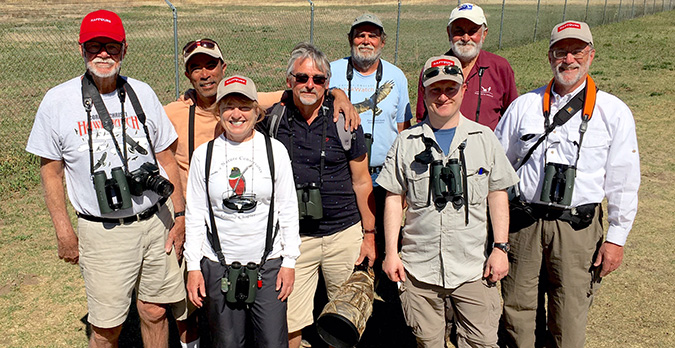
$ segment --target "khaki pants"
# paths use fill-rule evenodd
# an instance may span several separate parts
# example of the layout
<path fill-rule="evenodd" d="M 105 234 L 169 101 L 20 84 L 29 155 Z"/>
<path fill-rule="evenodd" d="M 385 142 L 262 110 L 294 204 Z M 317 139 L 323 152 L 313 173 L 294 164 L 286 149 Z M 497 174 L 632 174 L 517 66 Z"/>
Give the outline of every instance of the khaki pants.
<path fill-rule="evenodd" d="M 454 309 L 459 348 L 472 347 L 497 347 L 497 334 L 500 311 L 500 298 L 496 287 L 488 285 L 486 281 L 481 279 L 465 283 L 454 289 L 445 289 L 441 287 L 420 282 L 415 279 L 406 272 L 406 279 L 400 290 L 400 295 L 406 322 L 411 326 L 416 337 L 418 347 L 445 348 L 445 329 L 446 325 L 445 310 L 448 301 Z"/>
<path fill-rule="evenodd" d="M 502 281 L 502 293 L 504 301 L 503 323 L 506 335 L 505 342 L 510 347 L 526 348 L 541 344 L 557 347 L 583 347 L 588 313 L 593 297 L 599 286 L 599 282 L 593 282 L 592 264 L 603 239 L 602 216 L 598 205 L 593 221 L 590 226 L 576 231 L 565 221 L 539 219 L 533 224 L 509 235 L 511 250 L 509 254 L 510 269 L 508 274 Z M 538 305 L 539 289 L 548 296 L 546 337 L 535 337 L 535 330 Z"/>

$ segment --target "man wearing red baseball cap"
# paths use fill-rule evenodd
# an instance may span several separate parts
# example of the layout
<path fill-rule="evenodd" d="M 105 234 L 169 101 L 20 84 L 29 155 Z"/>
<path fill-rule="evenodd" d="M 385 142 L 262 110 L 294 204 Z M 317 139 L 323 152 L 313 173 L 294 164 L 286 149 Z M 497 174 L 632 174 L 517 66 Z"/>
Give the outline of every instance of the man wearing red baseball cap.
<path fill-rule="evenodd" d="M 522 95 L 513 102 L 495 130 L 510 162 L 516 168 L 521 180 L 518 186 L 519 196 L 511 201 L 511 223 L 509 237 L 512 247 L 509 253 L 510 271 L 502 282 L 505 342 L 507 346 L 520 348 L 540 346 L 565 347 L 584 347 L 588 311 L 602 278 L 618 268 L 623 258 L 623 248 L 637 213 L 640 166 L 635 124 L 631 111 L 621 100 L 597 88 L 588 72 L 596 53 L 589 25 L 583 22 L 567 21 L 555 26 L 551 33 L 548 58 L 553 77 L 547 85 Z M 609 227 L 604 238 L 601 203 L 606 198 Z M 547 296 L 547 309 L 540 307 L 539 299 Z M 536 323 L 541 317 L 538 312 L 546 312 L 545 323 Z"/>
<path fill-rule="evenodd" d="M 40 104 L 26 149 L 41 158 L 41 177 L 45 193 L 45 201 L 56 230 L 59 258 L 73 264 L 79 264 L 84 279 L 88 305 L 88 320 L 92 327 L 90 347 L 116 347 L 122 324 L 128 313 L 133 289 L 137 294 L 137 306 L 141 322 L 141 331 L 145 347 L 168 347 L 168 328 L 165 305 L 182 301 L 186 297 L 183 280 L 177 260 L 181 257 L 184 238 L 184 204 L 177 164 L 169 147 L 178 138 L 154 91 L 145 83 L 119 74 L 127 48 L 125 31 L 120 17 L 111 11 L 100 10 L 88 14 L 82 21 L 79 38 L 80 52 L 85 62 L 86 72 L 49 90 Z M 77 234 L 67 213 L 63 184 L 64 175 L 69 198 L 78 215 Z M 185 308 L 175 307 L 173 315 L 178 319 L 183 319 Z"/>

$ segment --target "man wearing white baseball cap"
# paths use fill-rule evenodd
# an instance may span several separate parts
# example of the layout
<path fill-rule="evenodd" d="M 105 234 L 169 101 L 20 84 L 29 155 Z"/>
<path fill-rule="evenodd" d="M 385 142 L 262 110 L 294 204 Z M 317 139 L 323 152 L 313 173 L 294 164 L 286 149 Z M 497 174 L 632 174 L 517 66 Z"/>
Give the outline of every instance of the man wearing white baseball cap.
<path fill-rule="evenodd" d="M 461 108 L 462 113 L 465 117 L 487 126 L 493 130 L 511 102 L 518 96 L 513 70 L 506 59 L 482 49 L 486 37 L 488 32 L 487 19 L 482 8 L 474 4 L 465 3 L 452 10 L 446 30 L 452 47 L 444 54 L 457 57 L 462 64 L 467 90 Z M 418 122 L 424 118 L 426 110 L 423 101 L 422 75 L 420 76 L 416 114 Z"/>
<path fill-rule="evenodd" d="M 584 347 L 588 311 L 602 278 L 618 268 L 623 258 L 623 248 L 637 212 L 640 166 L 634 119 L 630 110 L 620 99 L 598 89 L 588 72 L 595 55 L 593 40 L 588 24 L 582 22 L 567 21 L 554 26 L 551 35 L 548 56 L 553 78 L 548 85 L 525 94 L 512 103 L 495 131 L 520 178 L 519 195 L 511 201 L 511 223 L 509 236 L 512 246 L 509 253 L 510 271 L 502 282 L 505 342 L 510 347 L 534 347 L 542 344 L 557 347 Z M 605 239 L 603 234 L 601 201 L 607 200 L 609 228 Z M 548 311 L 546 323 L 536 323 L 537 312 Z M 545 295 L 548 300 L 547 309 L 539 308 L 538 298 Z M 538 324 L 547 326 L 543 336 L 534 331 Z"/>
<path fill-rule="evenodd" d="M 507 247 L 508 243 L 508 197 L 505 190 L 519 181 L 491 129 L 463 117 L 460 109 L 466 90 L 461 63 L 457 57 L 441 56 L 427 59 L 422 75 L 423 98 L 429 112 L 425 120 L 404 131 L 398 136 L 388 154 L 377 183 L 387 191 L 384 222 L 386 255 L 382 268 L 391 280 L 400 283 L 400 296 L 407 323 L 413 330 L 419 347 L 444 347 L 446 322 L 445 309 L 448 304 L 455 308 L 455 317 L 459 347 L 497 347 L 497 333 L 500 310 L 500 299 L 495 283 L 508 273 Z M 400 257 L 397 251 L 404 199 L 407 204 Z M 487 209 L 489 205 L 494 243 L 488 246 Z"/>

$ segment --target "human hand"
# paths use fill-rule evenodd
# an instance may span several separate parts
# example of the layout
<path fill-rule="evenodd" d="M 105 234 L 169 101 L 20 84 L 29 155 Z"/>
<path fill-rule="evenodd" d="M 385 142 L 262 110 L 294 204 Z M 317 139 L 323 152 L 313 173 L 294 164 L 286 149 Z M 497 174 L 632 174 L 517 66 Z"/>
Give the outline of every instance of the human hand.
<path fill-rule="evenodd" d="M 165 251 L 167 254 L 171 254 L 172 246 L 175 250 L 176 256 L 179 263 L 182 259 L 185 239 L 185 216 L 180 216 L 175 219 L 174 224 L 171 229 L 167 237 L 165 245 Z"/>
<path fill-rule="evenodd" d="M 386 255 L 382 265 L 382 269 L 392 282 L 401 282 L 405 281 L 405 270 L 401 260 L 397 253 L 392 254 L 388 254 Z"/>
<path fill-rule="evenodd" d="M 286 300 L 293 290 L 294 286 L 295 273 L 295 269 L 285 267 L 281 267 L 279 271 L 277 276 L 276 281 L 275 291 L 279 291 L 278 299 L 282 301 Z"/>
<path fill-rule="evenodd" d="M 197 308 L 201 308 L 203 304 L 203 300 L 206 296 L 205 285 L 203 275 L 200 270 L 188 271 L 187 290 L 189 299 Z"/>
<path fill-rule="evenodd" d="M 494 247 L 487 261 L 483 276 L 483 278 L 486 278 L 489 283 L 495 283 L 503 278 L 508 274 L 509 266 L 507 253 L 502 250 Z"/>
<path fill-rule="evenodd" d="M 333 88 L 331 92 L 334 98 L 334 114 L 333 121 L 337 122 L 341 112 L 345 115 L 345 130 L 353 131 L 357 129 L 361 122 L 360 116 L 359 116 L 345 92 L 337 88 Z"/>
<path fill-rule="evenodd" d="M 624 253 L 623 246 L 618 245 L 610 242 L 604 242 L 601 246 L 593 266 L 598 267 L 602 265 L 599 276 L 604 277 L 618 268 L 622 262 Z"/>
<path fill-rule="evenodd" d="M 368 263 L 369 267 L 373 267 L 375 260 L 377 257 L 377 253 L 375 245 L 375 233 L 365 233 L 361 246 L 359 257 L 355 263 L 355 265 L 359 265 L 363 262 L 366 257 L 368 258 Z"/>
<path fill-rule="evenodd" d="M 79 250 L 78 246 L 79 240 L 73 230 L 68 233 L 57 235 L 58 257 L 66 262 L 73 264 L 77 264 L 79 261 Z"/>

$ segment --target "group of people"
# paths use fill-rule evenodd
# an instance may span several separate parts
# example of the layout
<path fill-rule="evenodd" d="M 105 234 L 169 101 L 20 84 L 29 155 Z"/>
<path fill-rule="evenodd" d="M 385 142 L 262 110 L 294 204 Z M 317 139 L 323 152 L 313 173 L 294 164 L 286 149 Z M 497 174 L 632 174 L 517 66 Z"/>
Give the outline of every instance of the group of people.
<path fill-rule="evenodd" d="M 303 347 L 302 330 L 313 323 L 314 300 L 321 272 L 330 299 L 359 264 L 377 268 L 380 285 L 396 289 L 399 296 L 390 302 L 400 311 L 388 320 L 405 322 L 420 347 L 445 347 L 449 330 L 458 347 L 584 347 L 587 313 L 602 278 L 620 266 L 625 242 L 635 217 L 640 176 L 635 123 L 630 110 L 621 100 L 598 89 L 588 72 L 596 52 L 588 24 L 569 20 L 553 27 L 547 56 L 554 76 L 548 85 L 518 97 L 513 70 L 505 59 L 481 49 L 489 28 L 481 7 L 466 3 L 452 10 L 447 28 L 451 49 L 426 61 L 419 77 L 417 123 L 413 126 L 407 79 L 401 70 L 380 57 L 387 37 L 379 17 L 367 13 L 354 19 L 347 36 L 352 55 L 332 62 L 314 45 L 300 42 L 289 55 L 285 91 L 260 92 L 249 76 L 225 76 L 226 62 L 216 41 L 205 38 L 188 42 L 183 49 L 185 75 L 194 87 L 164 108 L 148 84 L 119 74 L 128 44 L 120 16 L 104 9 L 90 13 L 82 20 L 78 45 L 87 71 L 47 92 L 37 112 L 26 150 L 42 158 L 40 169 L 46 204 L 56 231 L 59 257 L 82 268 L 92 332 L 90 347 L 115 347 L 135 290 L 144 347 L 168 346 L 168 309 L 176 317 L 182 347 Z M 78 214 L 76 230 L 66 211 L 64 175 L 70 201 Z M 609 228 L 604 237 L 601 202 L 606 198 Z M 501 281 L 501 297 L 495 285 Z"/>

